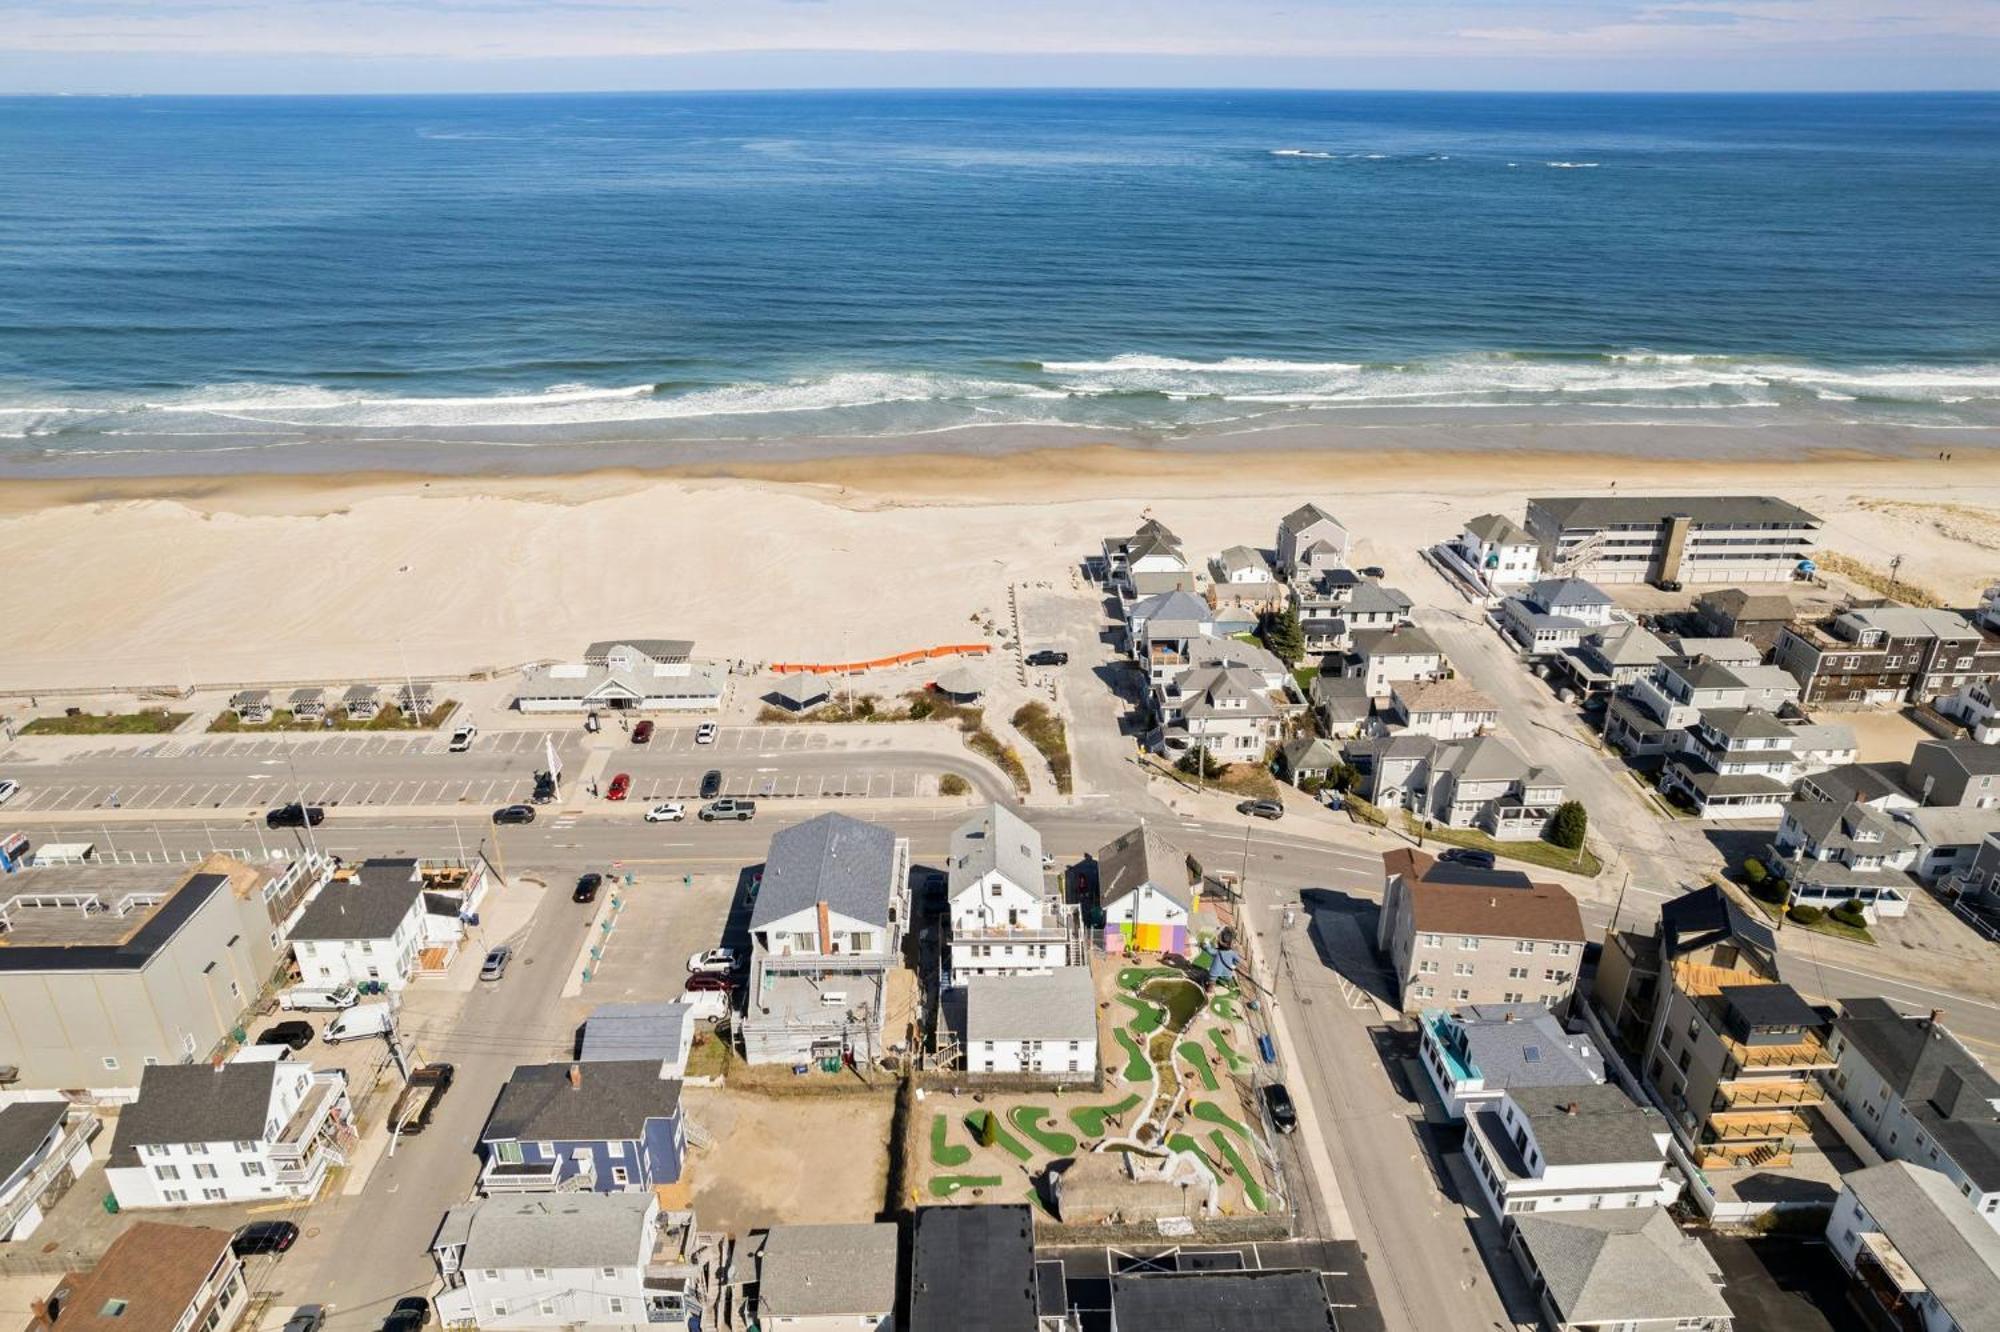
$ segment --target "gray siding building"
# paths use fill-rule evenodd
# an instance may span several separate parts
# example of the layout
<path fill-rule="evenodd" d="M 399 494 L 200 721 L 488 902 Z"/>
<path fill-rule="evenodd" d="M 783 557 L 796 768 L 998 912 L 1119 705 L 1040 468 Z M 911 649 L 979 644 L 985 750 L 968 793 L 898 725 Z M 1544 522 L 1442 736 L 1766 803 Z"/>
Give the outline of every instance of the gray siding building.
<path fill-rule="evenodd" d="M 1546 574 L 1587 579 L 1599 583 L 1675 582 L 1705 585 L 1786 581 L 1793 577 L 1799 561 L 1811 558 L 1822 519 L 1794 505 L 1769 496 L 1690 496 L 1668 497 L 1608 495 L 1531 499 L 1526 510 L 1525 528 L 1539 545 L 1541 568 Z"/>

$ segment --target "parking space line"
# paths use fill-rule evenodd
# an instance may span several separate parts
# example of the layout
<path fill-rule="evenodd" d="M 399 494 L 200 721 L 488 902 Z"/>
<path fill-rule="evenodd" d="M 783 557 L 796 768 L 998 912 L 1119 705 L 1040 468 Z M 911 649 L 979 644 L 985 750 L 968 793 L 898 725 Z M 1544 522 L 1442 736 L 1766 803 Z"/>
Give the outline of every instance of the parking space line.
<path fill-rule="evenodd" d="M 398 781 L 385 798 L 383 803 L 388 804 L 398 803 L 398 799 L 403 788 L 408 782 Z"/>

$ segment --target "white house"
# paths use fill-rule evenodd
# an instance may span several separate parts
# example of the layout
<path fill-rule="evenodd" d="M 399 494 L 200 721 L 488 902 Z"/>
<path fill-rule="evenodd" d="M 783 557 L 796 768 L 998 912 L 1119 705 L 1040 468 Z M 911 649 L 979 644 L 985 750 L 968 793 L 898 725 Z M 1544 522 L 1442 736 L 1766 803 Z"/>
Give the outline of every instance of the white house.
<path fill-rule="evenodd" d="M 1284 592 L 1264 554 L 1255 548 L 1238 545 L 1223 550 L 1211 560 L 1212 592 L 1215 599 L 1261 608 L 1274 608 L 1283 602 Z"/>
<path fill-rule="evenodd" d="M 1117 955 L 1131 951 L 1168 952 L 1187 955 L 1190 921 L 1199 904 L 1201 872 L 1198 862 L 1143 823 L 1102 848 L 1096 857 L 1099 905 L 1104 917 L 1104 946 L 1108 954 Z"/>
<path fill-rule="evenodd" d="M 1942 1174 L 1901 1160 L 1849 1173 L 1825 1229 L 1828 1246 L 1859 1287 L 1857 1303 L 1876 1306 L 1881 1324 L 1917 1332 L 1973 1332 L 2000 1326 L 2000 1235 L 1982 1222 Z"/>
<path fill-rule="evenodd" d="M 1409 732 L 1442 740 L 1468 739 L 1496 728 L 1499 721 L 1498 703 L 1462 679 L 1445 680 L 1399 682 L 1391 686 L 1391 710 L 1397 722 Z"/>
<path fill-rule="evenodd" d="M 518 711 L 535 713 L 604 710 L 659 711 L 710 711 L 720 707 L 725 693 L 728 673 L 725 664 L 692 660 L 693 642 L 681 640 L 636 639 L 603 641 L 587 646 L 583 661 L 525 669 L 513 703 Z"/>
<path fill-rule="evenodd" d="M 447 1327 L 476 1327 L 486 1332 L 508 1329 L 612 1328 L 633 1331 L 687 1326 L 700 1309 L 700 1270 L 691 1260 L 692 1214 L 661 1214 L 658 1196 L 651 1191 L 600 1194 L 586 1191 L 492 1197 L 451 1207 L 431 1246 L 443 1287 L 434 1298 L 440 1322 Z"/>
<path fill-rule="evenodd" d="M 420 953 L 437 927 L 426 920 L 425 883 L 417 862 L 412 859 L 368 861 L 324 887 L 300 916 L 291 933 L 292 948 L 304 985 L 315 989 L 374 981 L 391 989 L 402 989 L 416 973 Z"/>
<path fill-rule="evenodd" d="M 1423 631 L 1410 625 L 1354 632 L 1351 636 L 1351 646 L 1341 665 L 1341 675 L 1363 679 L 1369 698 L 1386 698 L 1393 683 L 1442 679 L 1445 675 L 1447 662 L 1442 649 Z"/>
<path fill-rule="evenodd" d="M 102 1125 L 88 1110 L 72 1109 L 67 1101 L 22 1100 L 0 1109 L 0 1242 L 19 1242 L 32 1236 L 50 1206 L 61 1197 L 92 1162 L 91 1141 Z"/>
<path fill-rule="evenodd" d="M 1421 1016 L 1419 1058 L 1449 1117 L 1460 1120 L 1470 1109 L 1498 1101 L 1506 1090 L 1602 1083 L 1605 1079 L 1604 1059 L 1587 1034 L 1566 1032 L 1560 1020 L 1541 1003 L 1468 1004 L 1453 1010 L 1426 1009 Z"/>
<path fill-rule="evenodd" d="M 1639 1106 L 1615 1083 L 1586 1083 L 1568 1086 L 1515 1087 L 1504 1092 L 1498 1100 L 1470 1108 L 1466 1115 L 1465 1149 L 1491 1213 L 1498 1218 L 1528 1213 L 1670 1206 L 1680 1192 L 1680 1182 L 1668 1178 L 1666 1154 L 1672 1131 L 1658 1111 Z"/>
<path fill-rule="evenodd" d="M 892 1332 L 898 1287 L 898 1228 L 890 1222 L 777 1226 L 749 1238 L 744 1250 L 752 1255 L 757 1279 L 756 1317 L 758 1326 L 792 1332 Z"/>
<path fill-rule="evenodd" d="M 1075 915 L 1044 887 L 1044 858 L 1040 833 L 1009 810 L 995 803 L 954 831 L 947 866 L 950 930 L 950 975 L 956 980 L 974 976 L 1048 971 L 1071 964 Z"/>
<path fill-rule="evenodd" d="M 1535 582 L 1539 576 L 1539 546 L 1535 539 L 1510 519 L 1498 514 L 1485 514 L 1470 520 L 1461 533 L 1446 549 L 1490 593 Z"/>
<path fill-rule="evenodd" d="M 1157 686 L 1153 694 L 1159 725 L 1157 747 L 1175 753 L 1201 747 L 1225 762 L 1258 762 L 1280 736 L 1280 718 L 1263 675 L 1250 667 L 1226 666 L 1191 667 Z"/>
<path fill-rule="evenodd" d="M 1648 1207 L 1590 1211 L 1566 1210 L 1509 1217 L 1508 1245 L 1528 1280 L 1540 1309 L 1541 1328 L 1554 1332 L 1731 1332 L 1735 1315 L 1722 1294 L 1723 1280 L 1719 1265 L 1698 1240 L 1682 1232 L 1665 1208 Z"/>
<path fill-rule="evenodd" d="M 308 1063 L 269 1056 L 281 1052 L 269 1048 L 241 1053 L 235 1061 L 151 1066 L 144 1069 L 138 1099 L 120 1113 L 106 1167 L 106 1180 L 123 1210 L 279 1199 L 308 1200 L 316 1195 L 331 1167 L 345 1163 L 356 1141 L 344 1074 L 337 1070 L 316 1072 Z"/>
<path fill-rule="evenodd" d="M 1045 973 L 973 976 L 965 986 L 965 1069 L 971 1073 L 1031 1074 L 1059 1081 L 1089 1081 L 1094 1077 L 1097 1058 L 1096 999 L 1088 966 L 1073 966 Z"/>
<path fill-rule="evenodd" d="M 1276 541 L 1277 571 L 1288 580 L 1323 569 L 1345 565 L 1352 539 L 1344 525 L 1316 504 L 1306 503 L 1285 516 L 1279 524 Z"/>
<path fill-rule="evenodd" d="M 1107 580 L 1124 603 L 1175 590 L 1192 593 L 1195 587 L 1194 575 L 1186 559 L 1181 539 L 1157 519 L 1147 518 L 1130 537 L 1105 537 L 1102 544 Z"/>
<path fill-rule="evenodd" d="M 1587 634 L 1610 625 L 1616 617 L 1611 598 L 1591 583 L 1578 578 L 1552 578 L 1538 581 L 1501 603 L 1498 614 L 1503 629 L 1531 656 L 1550 656 L 1579 646 Z"/>
<path fill-rule="evenodd" d="M 1889 812 L 1865 804 L 1796 799 L 1786 804 L 1777 834 L 1767 853 L 1767 868 L 1783 875 L 1790 886 L 1788 904 L 1805 904 L 1828 910 L 1849 901 L 1860 901 L 1869 920 L 1906 915 L 1913 884 L 1907 871 L 1915 865 L 1920 847 L 1913 831 Z"/>
<path fill-rule="evenodd" d="M 1936 698 L 1934 706 L 1939 713 L 1965 726 L 1971 738 L 1981 744 L 2000 744 L 2000 689 L 1991 681 L 1977 680 Z"/>

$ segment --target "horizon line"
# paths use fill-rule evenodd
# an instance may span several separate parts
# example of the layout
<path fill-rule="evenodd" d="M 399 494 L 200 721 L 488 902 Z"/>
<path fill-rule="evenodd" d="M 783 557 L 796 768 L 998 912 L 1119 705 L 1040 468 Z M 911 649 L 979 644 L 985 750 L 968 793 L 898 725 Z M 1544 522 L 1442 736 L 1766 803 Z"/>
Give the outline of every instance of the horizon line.
<path fill-rule="evenodd" d="M 116 91 L 78 90 L 0 93 L 0 102 L 36 100 L 233 99 L 267 99 L 530 98 L 534 97 L 661 96 L 707 97 L 759 95 L 784 96 L 867 94 L 946 95 L 1038 94 L 1059 93 L 1108 95 L 1203 94 L 1282 96 L 1307 94 L 1388 96 L 1539 97 L 1585 97 L 1615 99 L 1658 97 L 1702 98 L 1953 97 L 2000 96 L 2000 87 L 1926 88 L 1709 89 L 1663 88 L 1641 89 L 1490 88 L 1160 84 L 1148 85 L 1044 84 L 897 85 L 885 84 L 770 86 L 749 85 L 725 88 L 617 87 L 582 89 L 437 89 L 325 91 Z"/>

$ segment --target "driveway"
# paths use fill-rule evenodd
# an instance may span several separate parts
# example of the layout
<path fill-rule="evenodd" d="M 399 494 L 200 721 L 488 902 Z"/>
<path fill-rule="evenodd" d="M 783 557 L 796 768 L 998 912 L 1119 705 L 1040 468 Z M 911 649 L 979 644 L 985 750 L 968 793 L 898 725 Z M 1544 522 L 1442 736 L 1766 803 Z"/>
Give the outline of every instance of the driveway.
<path fill-rule="evenodd" d="M 1736 1327 L 1757 1332 L 1872 1332 L 1871 1328 L 1848 1301 L 1849 1280 L 1823 1241 L 1782 1236 L 1744 1237 L 1706 1234 L 1701 1239 L 1725 1274 L 1724 1298 L 1736 1315 Z"/>

